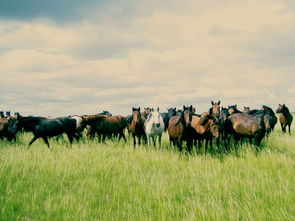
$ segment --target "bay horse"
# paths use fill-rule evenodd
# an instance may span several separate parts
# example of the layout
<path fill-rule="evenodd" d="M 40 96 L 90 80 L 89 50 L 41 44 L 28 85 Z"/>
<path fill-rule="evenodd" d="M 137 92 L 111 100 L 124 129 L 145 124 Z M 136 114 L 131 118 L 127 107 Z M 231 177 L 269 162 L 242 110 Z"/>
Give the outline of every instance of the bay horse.
<path fill-rule="evenodd" d="M 194 116 L 192 118 L 191 126 L 195 131 L 195 135 L 194 139 L 199 142 L 198 143 L 199 150 L 201 147 L 201 142 L 204 138 L 205 140 L 205 153 L 207 152 L 208 144 L 209 142 L 211 148 L 213 147 L 212 142 L 214 136 L 215 139 L 216 137 L 218 149 L 219 147 L 219 133 L 220 135 L 218 119 L 215 115 L 212 115 L 208 112 L 204 112 L 200 117 Z"/>
<path fill-rule="evenodd" d="M 179 151 L 182 151 L 182 141 L 186 141 L 187 145 L 187 149 L 190 153 L 192 148 L 193 134 L 193 128 L 191 127 L 192 115 L 193 108 L 192 105 L 189 107 L 183 106 L 183 109 L 180 115 L 173 116 L 170 120 L 169 122 L 168 131 L 170 142 L 171 143 L 172 142 L 174 146 L 178 147 Z"/>
<path fill-rule="evenodd" d="M 144 129 L 144 124 L 146 120 L 145 116 L 142 115 L 140 111 L 140 107 L 138 108 L 134 108 L 133 106 L 132 111 L 132 118 L 131 122 L 129 126 L 129 130 L 132 135 L 134 148 L 136 147 L 136 137 L 138 140 L 138 145 L 142 144 L 141 143 L 141 138 L 143 138 L 143 140 L 146 140 L 146 137 Z"/>
<path fill-rule="evenodd" d="M 278 117 L 281 125 L 282 130 L 285 134 L 286 130 L 286 129 L 288 125 L 289 134 L 291 134 L 291 126 L 293 119 L 293 117 L 288 108 L 285 104 L 281 105 L 280 103 L 276 111 L 279 115 Z"/>
<path fill-rule="evenodd" d="M 53 137 L 58 136 L 64 133 L 66 133 L 71 144 L 72 144 L 74 137 L 78 141 L 80 137 L 77 135 L 76 124 L 76 120 L 69 117 L 64 117 L 54 118 L 50 119 L 42 117 L 36 117 L 30 116 L 28 117 L 21 117 L 16 120 L 14 126 L 15 130 L 12 132 L 16 133 L 18 131 L 16 130 L 24 129 L 25 131 L 29 131 L 33 133 L 34 137 L 32 139 L 29 143 L 29 146 L 33 144 L 38 138 L 42 138 L 48 147 L 50 146 L 48 141 L 48 137 Z"/>
<path fill-rule="evenodd" d="M 241 113 L 243 112 L 237 109 L 237 104 L 234 105 L 229 105 L 228 107 L 228 111 L 229 115 L 237 113 Z"/>
<path fill-rule="evenodd" d="M 271 130 L 273 131 L 275 127 L 275 126 L 277 123 L 278 119 L 273 110 L 269 107 L 265 105 L 263 105 L 261 109 L 263 111 L 267 112 L 270 116 L 270 122 Z"/>
<path fill-rule="evenodd" d="M 150 138 L 152 138 L 153 144 L 155 147 L 156 145 L 156 141 L 158 137 L 159 142 L 159 146 L 161 146 L 161 140 L 163 131 L 164 133 L 165 127 L 164 121 L 162 116 L 159 112 L 159 108 L 157 108 L 157 111 L 152 110 L 148 116 L 144 124 L 144 128 L 146 135 L 148 145 L 150 145 Z"/>
<path fill-rule="evenodd" d="M 233 136 L 235 141 L 235 145 L 237 145 L 239 140 L 242 138 L 254 138 L 254 143 L 256 147 L 257 148 L 260 144 L 266 133 L 270 131 L 271 130 L 270 123 L 270 117 L 268 113 L 263 111 L 260 111 L 253 115 L 253 116 L 241 113 L 237 113 L 230 115 L 227 119 L 225 123 L 225 127 L 227 139 L 225 144 L 226 150 L 229 150 L 230 140 L 230 136 L 232 135 Z"/>
<path fill-rule="evenodd" d="M 122 137 L 126 143 L 126 137 L 125 139 L 124 131 L 127 126 L 127 124 L 126 117 L 119 115 L 112 116 L 100 115 L 83 115 L 82 118 L 82 124 L 91 126 L 92 132 L 98 134 L 99 140 L 100 141 L 105 142 L 106 137 L 109 137 L 113 135 L 119 135 L 119 142 Z"/>
<path fill-rule="evenodd" d="M 219 101 L 215 103 L 212 101 L 211 100 L 212 107 L 211 107 L 209 112 L 210 112 L 211 115 L 214 115 L 220 112 L 220 101 Z"/>

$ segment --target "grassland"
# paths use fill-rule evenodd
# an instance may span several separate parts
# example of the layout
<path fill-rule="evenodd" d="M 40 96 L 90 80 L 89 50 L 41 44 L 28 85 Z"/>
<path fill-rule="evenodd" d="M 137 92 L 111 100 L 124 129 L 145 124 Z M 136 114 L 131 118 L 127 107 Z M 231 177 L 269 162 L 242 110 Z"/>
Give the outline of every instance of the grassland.
<path fill-rule="evenodd" d="M 262 145 L 262 150 L 258 153 L 252 146 L 244 145 L 236 152 L 225 154 L 213 152 L 209 154 L 195 154 L 191 156 L 181 154 L 170 148 L 166 136 L 162 148 L 154 148 L 143 146 L 134 150 L 129 139 L 128 143 L 109 141 L 105 144 L 88 141 L 73 144 L 70 148 L 67 140 L 61 141 L 50 140 L 52 146 L 49 150 L 41 139 L 27 149 L 27 145 L 32 135 L 28 134 L 22 135 L 17 143 L 11 144 L 4 141 L 0 141 L 0 220 L 152 220 L 295 220 L 295 133 L 291 136 L 282 134 L 278 129 Z"/>

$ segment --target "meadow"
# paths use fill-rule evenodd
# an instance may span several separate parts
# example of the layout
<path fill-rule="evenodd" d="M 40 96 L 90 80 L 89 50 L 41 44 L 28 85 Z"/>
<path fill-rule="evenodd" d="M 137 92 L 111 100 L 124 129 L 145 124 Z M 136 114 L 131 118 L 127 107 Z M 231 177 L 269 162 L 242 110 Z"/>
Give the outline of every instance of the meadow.
<path fill-rule="evenodd" d="M 290 136 L 276 129 L 267 140 L 263 141 L 261 151 L 257 152 L 254 147 L 247 144 L 242 146 L 237 150 L 227 154 L 214 151 L 206 155 L 201 153 L 191 155 L 181 154 L 169 146 L 168 135 L 164 135 L 164 141 L 161 148 L 142 146 L 134 150 L 130 138 L 127 144 L 123 142 L 109 141 L 103 144 L 87 140 L 69 146 L 67 138 L 59 141 L 53 139 L 49 140 L 52 148 L 48 149 L 42 140 L 38 140 L 29 149 L 27 145 L 32 136 L 31 134 L 22 134 L 16 143 L 10 144 L 5 141 L 0 141 L 0 220 L 153 220 L 295 220 L 295 133 Z"/>

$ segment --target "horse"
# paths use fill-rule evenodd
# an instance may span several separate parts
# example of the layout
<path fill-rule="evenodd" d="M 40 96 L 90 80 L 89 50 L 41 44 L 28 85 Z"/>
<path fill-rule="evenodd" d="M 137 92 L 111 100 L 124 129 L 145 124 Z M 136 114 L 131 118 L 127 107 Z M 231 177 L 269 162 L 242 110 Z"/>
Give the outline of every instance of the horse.
<path fill-rule="evenodd" d="M 278 120 L 278 119 L 273 110 L 269 107 L 265 105 L 263 105 L 261 109 L 263 111 L 267 112 L 270 116 L 270 122 L 271 130 L 273 131 Z"/>
<path fill-rule="evenodd" d="M 293 116 L 292 115 L 289 111 L 288 107 L 284 104 L 282 106 L 280 103 L 276 111 L 279 115 L 278 116 L 281 126 L 283 132 L 285 133 L 286 131 L 287 126 L 288 126 L 289 134 L 291 134 L 291 125 L 293 120 Z"/>
<path fill-rule="evenodd" d="M 150 145 L 150 138 L 152 138 L 153 144 L 155 147 L 156 145 L 156 141 L 158 136 L 159 142 L 159 146 L 161 146 L 161 141 L 162 133 L 164 132 L 165 128 L 165 126 L 162 115 L 159 112 L 159 108 L 157 108 L 157 111 L 152 110 L 148 116 L 144 124 L 144 130 L 146 134 L 147 140 L 148 145 Z"/>
<path fill-rule="evenodd" d="M 127 125 L 126 118 L 126 117 L 119 115 L 114 116 L 98 115 L 83 115 L 82 118 L 82 124 L 91 126 L 93 133 L 97 133 L 99 136 L 99 141 L 105 142 L 105 138 L 108 136 L 115 135 L 119 135 L 119 142 L 122 137 L 126 143 L 126 137 L 125 139 L 124 131 Z M 102 141 L 101 139 L 102 136 Z"/>
<path fill-rule="evenodd" d="M 215 103 L 216 102 L 211 101 L 211 105 L 212 105 L 211 109 L 211 113 L 209 114 L 214 115 L 220 112 L 220 101 L 219 101 Z"/>
<path fill-rule="evenodd" d="M 229 105 L 228 107 L 228 111 L 229 115 L 231 115 L 237 113 L 243 113 L 243 112 L 237 109 L 237 104 L 233 105 Z"/>
<path fill-rule="evenodd" d="M 246 114 L 248 114 L 249 110 L 250 112 L 250 107 L 244 106 L 244 108 L 242 112 Z"/>
<path fill-rule="evenodd" d="M 5 137 L 8 141 L 12 141 L 12 140 L 16 141 L 16 137 L 12 129 L 16 119 L 15 117 L 6 117 L 4 118 L 0 118 L 0 139 L 4 139 Z"/>
<path fill-rule="evenodd" d="M 49 119 L 44 117 L 36 117 L 30 116 L 28 117 L 21 117 L 16 120 L 13 128 L 15 129 L 12 131 L 16 134 L 17 130 L 24 129 L 25 131 L 29 131 L 33 133 L 34 137 L 32 139 L 29 143 L 30 147 L 38 138 L 42 138 L 46 144 L 49 149 L 50 146 L 48 141 L 48 137 L 53 137 L 58 136 L 64 133 L 66 133 L 71 144 L 72 144 L 74 138 L 78 140 L 79 140 L 79 136 L 77 135 L 76 124 L 76 120 L 69 117 L 62 117 Z"/>
<path fill-rule="evenodd" d="M 6 117 L 10 117 L 11 115 L 11 111 L 6 111 Z"/>
<path fill-rule="evenodd" d="M 201 148 L 201 142 L 204 138 L 205 140 L 205 154 L 207 151 L 209 141 L 211 149 L 213 147 L 212 143 L 213 137 L 215 137 L 217 141 L 217 145 L 219 149 L 219 136 L 220 132 L 219 129 L 219 125 L 218 118 L 214 115 L 212 115 L 208 112 L 206 112 L 201 115 L 201 117 L 193 116 L 192 117 L 191 127 L 195 130 L 195 140 L 197 140 L 199 149 Z"/>
<path fill-rule="evenodd" d="M 253 116 L 241 113 L 236 113 L 231 115 L 226 119 L 225 124 L 225 128 L 227 137 L 225 146 L 227 151 L 228 149 L 229 151 L 230 139 L 230 135 L 234 136 L 235 144 L 236 146 L 241 138 L 250 138 L 250 139 L 254 138 L 254 143 L 256 147 L 257 148 L 258 148 L 260 144 L 266 133 L 270 131 L 271 130 L 270 123 L 270 117 L 268 113 L 264 111 L 260 111 L 253 115 Z"/>
<path fill-rule="evenodd" d="M 142 115 L 146 118 L 147 118 L 150 112 L 155 110 L 152 108 L 146 107 L 148 108 L 144 108 L 144 112 L 143 110 Z"/>
<path fill-rule="evenodd" d="M 172 117 L 176 115 L 176 108 L 168 108 L 167 110 L 169 111 L 166 113 L 162 113 L 163 120 L 165 125 L 165 133 L 167 130 L 169 125 L 169 121 Z"/>
<path fill-rule="evenodd" d="M 103 112 L 96 114 L 99 115 L 112 116 L 112 114 L 108 111 L 103 110 Z"/>
<path fill-rule="evenodd" d="M 193 108 L 192 105 L 189 107 L 183 106 L 183 109 L 180 115 L 173 116 L 170 120 L 169 122 L 168 131 L 170 142 L 171 143 L 172 142 L 174 146 L 178 147 L 179 151 L 182 151 L 182 141 L 186 141 L 187 145 L 187 149 L 190 153 L 192 148 L 193 132 L 193 128 L 191 127 L 192 115 Z"/>
<path fill-rule="evenodd" d="M 129 130 L 131 133 L 133 138 L 133 142 L 134 148 L 135 150 L 136 144 L 136 137 L 138 140 L 138 145 L 142 144 L 141 143 L 141 138 L 143 137 L 144 140 L 146 140 L 144 128 L 144 124 L 146 120 L 145 116 L 142 115 L 140 111 L 140 107 L 138 108 L 134 108 L 133 106 L 132 111 L 132 120 L 129 126 Z"/>

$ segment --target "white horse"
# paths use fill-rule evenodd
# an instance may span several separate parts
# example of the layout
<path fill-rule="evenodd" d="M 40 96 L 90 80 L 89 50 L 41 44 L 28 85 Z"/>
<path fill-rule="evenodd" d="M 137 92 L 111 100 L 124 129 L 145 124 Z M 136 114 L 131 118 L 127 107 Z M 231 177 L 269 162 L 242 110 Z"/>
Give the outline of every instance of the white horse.
<path fill-rule="evenodd" d="M 157 111 L 152 110 L 149 114 L 147 120 L 145 121 L 144 128 L 146 134 L 148 145 L 150 145 L 150 138 L 152 138 L 154 146 L 156 146 L 156 140 L 158 136 L 159 138 L 159 146 L 161 146 L 161 140 L 162 134 L 165 128 L 165 127 L 162 115 L 159 112 L 159 108 L 157 108 Z"/>

